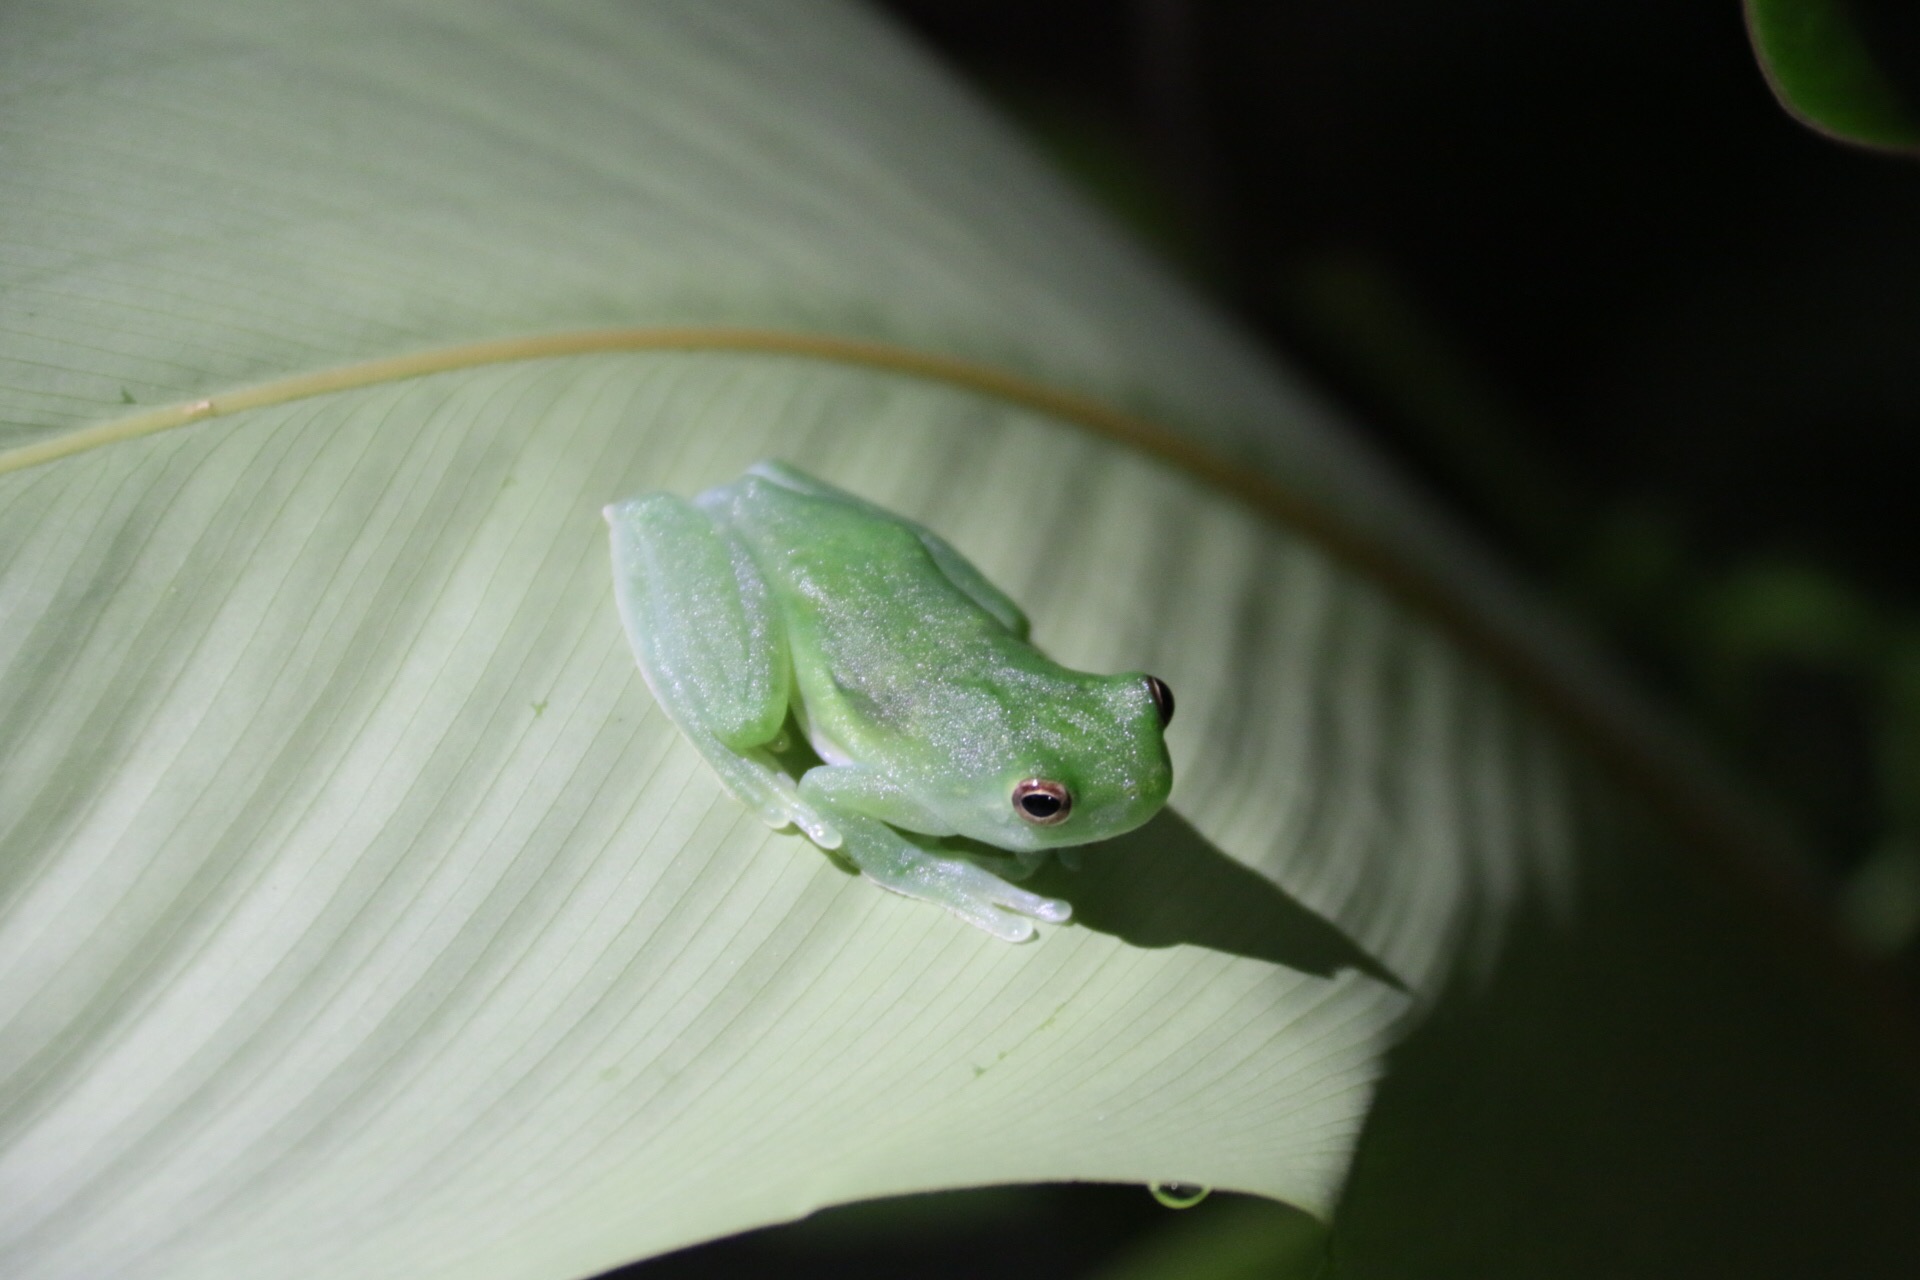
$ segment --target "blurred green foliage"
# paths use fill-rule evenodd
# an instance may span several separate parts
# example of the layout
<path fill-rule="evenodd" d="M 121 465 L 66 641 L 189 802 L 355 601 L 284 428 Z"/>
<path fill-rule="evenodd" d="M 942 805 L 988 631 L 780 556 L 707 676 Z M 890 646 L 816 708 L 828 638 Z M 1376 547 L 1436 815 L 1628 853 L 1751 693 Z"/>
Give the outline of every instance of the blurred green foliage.
<path fill-rule="evenodd" d="M 1845 0 L 1745 0 L 1747 21 L 1756 54 L 1783 106 L 1813 128 L 1844 141 L 1897 150 L 1920 149 L 1920 120 L 1882 69 L 1877 51 L 1859 21 L 1857 6 Z"/>

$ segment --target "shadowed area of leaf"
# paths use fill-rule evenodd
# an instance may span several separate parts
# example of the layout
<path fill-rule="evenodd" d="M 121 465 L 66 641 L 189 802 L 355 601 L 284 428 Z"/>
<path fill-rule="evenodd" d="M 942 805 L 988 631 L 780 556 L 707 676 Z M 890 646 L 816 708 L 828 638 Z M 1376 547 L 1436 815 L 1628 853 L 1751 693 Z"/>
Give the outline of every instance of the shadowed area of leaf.
<path fill-rule="evenodd" d="M 963 838 L 918 841 L 962 852 L 989 870 L 1036 892 L 1066 900 L 1073 908 L 1072 924 L 1112 936 L 1133 946 L 1158 949 L 1184 944 L 1278 965 L 1325 978 L 1350 968 L 1406 993 L 1407 983 L 1332 923 L 1220 849 L 1169 807 L 1141 828 L 1112 840 L 1067 851 L 1078 854 L 1078 868 L 1070 871 L 1055 859 L 1026 877 L 1002 850 Z M 791 716 L 773 754 L 793 779 L 822 763 Z M 850 875 L 859 873 L 835 853 L 833 864 Z"/>
<path fill-rule="evenodd" d="M 1025 886 L 1072 903 L 1074 924 L 1147 948 L 1193 945 L 1327 977 L 1345 969 L 1354 969 L 1404 992 L 1407 986 L 1389 968 L 1325 918 L 1222 851 L 1170 808 L 1137 831 L 1083 850 L 1078 871 L 1053 864 L 1034 874 Z"/>

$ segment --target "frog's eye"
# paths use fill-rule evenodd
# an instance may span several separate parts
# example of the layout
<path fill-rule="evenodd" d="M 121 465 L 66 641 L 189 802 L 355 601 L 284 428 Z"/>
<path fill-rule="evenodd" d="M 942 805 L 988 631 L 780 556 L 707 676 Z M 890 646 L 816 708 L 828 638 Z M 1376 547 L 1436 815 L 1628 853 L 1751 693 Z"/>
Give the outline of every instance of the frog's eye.
<path fill-rule="evenodd" d="M 1017 813 L 1025 820 L 1036 825 L 1056 825 L 1067 818 L 1072 804 L 1071 794 L 1063 784 L 1043 779 L 1028 779 L 1017 784 L 1013 792 L 1013 803 Z"/>
<path fill-rule="evenodd" d="M 1147 674 L 1144 680 L 1157 711 L 1163 728 L 1169 725 L 1173 717 L 1175 708 L 1174 696 L 1170 688 L 1162 681 L 1156 677 Z"/>

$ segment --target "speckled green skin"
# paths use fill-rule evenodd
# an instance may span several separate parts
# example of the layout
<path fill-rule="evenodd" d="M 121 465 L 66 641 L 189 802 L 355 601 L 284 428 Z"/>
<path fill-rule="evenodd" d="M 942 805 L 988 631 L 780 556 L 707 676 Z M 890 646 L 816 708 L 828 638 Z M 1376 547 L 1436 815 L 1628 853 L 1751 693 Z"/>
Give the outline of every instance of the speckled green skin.
<path fill-rule="evenodd" d="M 1064 921 L 1069 905 L 1025 892 L 984 868 L 913 837 L 962 836 L 1023 855 L 1103 839 L 1139 826 L 1163 806 L 1172 782 L 1159 711 L 1143 674 L 1093 675 L 1062 668 L 1027 642 L 1027 621 L 1017 608 L 937 535 L 781 464 L 761 462 L 740 479 L 687 500 L 650 493 L 608 507 L 619 607 L 641 669 L 664 709 L 736 793 L 775 826 L 796 825 L 823 847 L 836 848 L 882 887 L 937 903 L 996 936 L 1016 941 L 1032 935 L 1031 919 Z M 1016 785 L 1030 778 L 1059 783 L 1072 797 L 1066 819 L 1037 826 L 1012 802 Z M 794 784 L 769 754 L 790 709 L 823 761 Z"/>

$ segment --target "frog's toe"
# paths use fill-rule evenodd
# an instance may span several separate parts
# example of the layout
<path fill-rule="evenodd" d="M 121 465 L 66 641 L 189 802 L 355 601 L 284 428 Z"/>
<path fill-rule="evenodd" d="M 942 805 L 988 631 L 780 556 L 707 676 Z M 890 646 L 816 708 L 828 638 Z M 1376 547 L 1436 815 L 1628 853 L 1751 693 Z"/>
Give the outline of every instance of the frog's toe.
<path fill-rule="evenodd" d="M 1071 905 L 1065 901 L 1041 896 L 1002 882 L 989 899 L 996 905 L 1026 917 L 1048 923 L 1063 923 L 1070 919 L 1072 911 Z"/>
<path fill-rule="evenodd" d="M 1071 904 L 1063 900 L 1050 898 L 1036 897 L 1033 907 L 1027 909 L 1025 913 L 1036 919 L 1055 924 L 1065 923 L 1071 919 L 1072 913 Z"/>
<path fill-rule="evenodd" d="M 839 830 L 803 803 L 796 801 L 790 802 L 777 795 L 759 808 L 759 816 L 771 829 L 782 830 L 793 826 L 815 845 L 826 850 L 836 850 L 843 844 L 843 838 Z"/>
<path fill-rule="evenodd" d="M 1026 918 L 988 907 L 970 910 L 956 909 L 955 913 L 968 923 L 983 930 L 999 940 L 1011 943 L 1020 943 L 1030 940 L 1036 933 L 1034 924 Z"/>

